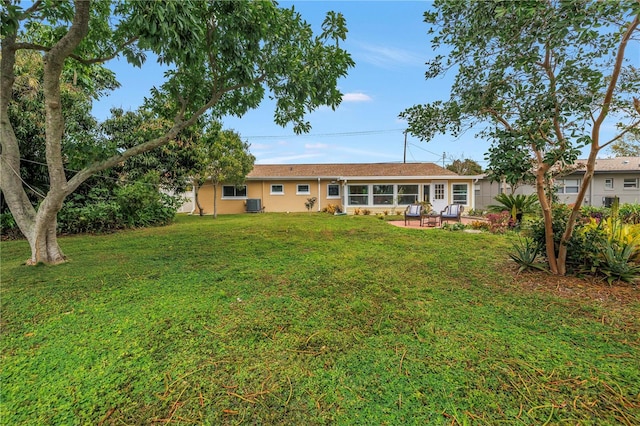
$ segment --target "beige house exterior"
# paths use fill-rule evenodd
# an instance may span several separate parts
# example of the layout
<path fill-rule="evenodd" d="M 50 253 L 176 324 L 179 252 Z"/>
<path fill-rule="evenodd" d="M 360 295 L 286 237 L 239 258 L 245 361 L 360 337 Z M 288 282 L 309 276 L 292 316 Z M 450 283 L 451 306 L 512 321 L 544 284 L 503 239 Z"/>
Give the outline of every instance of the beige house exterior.
<path fill-rule="evenodd" d="M 620 204 L 629 203 L 640 203 L 640 157 L 618 157 L 607 159 L 597 159 L 593 178 L 587 190 L 586 196 L 583 204 L 597 207 L 608 206 L 614 198 L 618 198 Z M 571 174 L 555 180 L 558 198 L 561 203 L 570 204 L 574 202 L 583 178 L 586 160 L 577 160 L 578 169 Z M 485 177 L 475 184 L 474 192 L 478 209 L 486 209 L 488 205 L 496 204 L 494 197 L 503 192 L 512 193 L 511 189 L 507 184 L 496 182 L 490 182 Z M 530 194 L 535 193 L 535 187 L 531 185 L 523 185 L 515 188 L 514 194 Z"/>
<path fill-rule="evenodd" d="M 346 214 L 354 214 L 357 208 L 361 211 L 368 210 L 371 214 L 382 213 L 402 213 L 408 204 L 418 201 L 430 201 L 433 210 L 439 212 L 449 204 L 462 204 L 467 211 L 474 206 L 474 183 L 481 176 L 460 176 L 433 163 L 355 163 L 351 164 L 301 164 L 279 165 L 256 165 L 246 178 L 245 184 L 239 187 L 227 184 L 218 185 L 217 192 L 217 214 L 236 214 L 246 212 L 307 212 L 306 204 L 310 198 L 316 198 L 312 211 L 321 211 L 329 205 L 338 205 Z M 213 214 L 214 198 L 213 184 L 208 182 L 199 189 L 198 198 L 205 214 Z M 195 207 L 194 194 L 190 194 L 190 203 Z"/>

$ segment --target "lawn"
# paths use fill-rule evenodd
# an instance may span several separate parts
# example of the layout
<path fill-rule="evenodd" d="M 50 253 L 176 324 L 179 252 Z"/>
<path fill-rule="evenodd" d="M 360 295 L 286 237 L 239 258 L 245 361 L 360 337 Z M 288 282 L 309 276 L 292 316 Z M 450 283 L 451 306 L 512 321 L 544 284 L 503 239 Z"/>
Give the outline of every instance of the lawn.
<path fill-rule="evenodd" d="M 59 424 L 137 425 L 142 424 L 382 424 L 485 425 L 504 424 L 640 424 L 640 305 L 637 288 L 624 289 L 628 297 L 616 300 L 604 284 L 560 280 L 542 275 L 515 274 L 516 268 L 508 258 L 509 236 L 394 227 L 371 216 L 331 216 L 323 214 L 258 214 L 218 217 L 181 217 L 171 226 L 105 235 L 61 238 L 61 246 L 71 261 L 60 266 L 22 266 L 29 253 L 26 241 L 0 242 L 2 322 L 0 390 L 0 423 L 16 425 Z"/>

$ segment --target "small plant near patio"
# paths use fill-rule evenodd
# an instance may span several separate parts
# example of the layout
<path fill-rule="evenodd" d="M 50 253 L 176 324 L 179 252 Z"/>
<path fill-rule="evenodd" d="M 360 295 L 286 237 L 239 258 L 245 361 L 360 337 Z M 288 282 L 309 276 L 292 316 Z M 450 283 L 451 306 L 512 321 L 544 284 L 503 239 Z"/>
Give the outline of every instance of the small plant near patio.
<path fill-rule="evenodd" d="M 499 213 L 491 213 L 487 215 L 488 224 L 489 230 L 492 233 L 501 234 L 506 232 L 509 228 L 509 223 L 511 219 L 511 215 L 506 211 Z"/>
<path fill-rule="evenodd" d="M 356 215 L 356 216 L 361 214 L 362 212 L 363 211 L 359 208 L 355 208 L 354 211 L 354 215 Z"/>
<path fill-rule="evenodd" d="M 331 214 L 342 213 L 342 210 L 340 206 L 336 204 L 329 204 L 321 210 L 323 211 L 323 212 Z"/>
<path fill-rule="evenodd" d="M 445 222 L 442 226 L 441 228 L 445 230 L 454 231 L 458 231 L 463 230 L 467 228 L 464 224 L 458 222 L 451 224 L 447 222 Z"/>
<path fill-rule="evenodd" d="M 317 198 L 315 197 L 310 197 L 312 198 L 307 198 L 307 201 L 305 202 L 305 206 L 309 212 L 310 211 L 313 209 L 313 208 L 316 202 Z"/>
<path fill-rule="evenodd" d="M 388 216 L 389 212 L 388 210 L 384 210 L 383 213 L 384 216 Z"/>
<path fill-rule="evenodd" d="M 512 250 L 509 254 L 509 257 L 519 265 L 519 272 L 534 269 L 543 271 L 547 270 L 546 264 L 536 261 L 541 250 L 540 244 L 531 238 L 523 237 L 513 243 Z"/>
<path fill-rule="evenodd" d="M 500 212 L 505 210 L 509 212 L 512 220 L 513 226 L 518 226 L 521 222 L 524 214 L 531 213 L 535 210 L 538 205 L 538 199 L 536 194 L 532 194 L 528 195 L 520 194 L 515 195 L 511 194 L 502 193 L 493 198 L 500 204 L 496 205 L 492 205 L 488 206 L 489 211 Z"/>
<path fill-rule="evenodd" d="M 365 215 L 369 215 L 371 214 L 371 210 L 367 209 L 363 209 L 362 214 Z"/>
<path fill-rule="evenodd" d="M 467 213 L 468 216 L 477 217 L 482 217 L 485 215 L 485 211 L 484 211 L 481 209 L 469 209 Z"/>
<path fill-rule="evenodd" d="M 489 231 L 490 227 L 489 223 L 487 221 L 477 220 L 476 221 L 472 221 L 470 224 L 471 229 L 477 230 L 488 231 Z"/>

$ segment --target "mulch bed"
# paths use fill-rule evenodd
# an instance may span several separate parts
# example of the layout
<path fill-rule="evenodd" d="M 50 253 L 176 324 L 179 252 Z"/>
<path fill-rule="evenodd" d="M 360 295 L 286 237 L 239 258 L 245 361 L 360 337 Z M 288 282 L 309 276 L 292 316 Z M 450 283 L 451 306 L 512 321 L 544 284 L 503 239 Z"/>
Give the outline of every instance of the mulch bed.
<path fill-rule="evenodd" d="M 632 284 L 620 282 L 609 283 L 605 280 L 587 277 L 583 278 L 568 276 L 556 276 L 545 272 L 531 271 L 517 272 L 517 266 L 507 265 L 514 277 L 514 282 L 524 289 L 535 292 L 550 293 L 560 298 L 597 302 L 602 304 L 609 305 L 613 308 L 627 308 L 634 304 L 640 303 L 640 283 Z"/>

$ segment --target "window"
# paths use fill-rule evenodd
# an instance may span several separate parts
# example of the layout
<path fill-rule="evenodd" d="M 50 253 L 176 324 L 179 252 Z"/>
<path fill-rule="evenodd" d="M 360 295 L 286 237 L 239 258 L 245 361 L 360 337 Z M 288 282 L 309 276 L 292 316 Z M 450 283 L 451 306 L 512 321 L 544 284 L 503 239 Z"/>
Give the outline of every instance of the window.
<path fill-rule="evenodd" d="M 284 195 L 284 186 L 281 184 L 273 184 L 271 185 L 270 194 L 273 195 Z"/>
<path fill-rule="evenodd" d="M 327 187 L 327 198 L 339 198 L 340 196 L 340 185 L 338 184 L 328 184 Z"/>
<path fill-rule="evenodd" d="M 614 188 L 614 182 L 613 178 L 606 178 L 604 181 L 604 189 L 607 190 L 613 190 Z"/>
<path fill-rule="evenodd" d="M 623 189 L 635 189 L 639 188 L 638 179 L 639 178 L 625 178 L 623 182 Z"/>
<path fill-rule="evenodd" d="M 306 195 L 310 194 L 310 186 L 307 184 L 298 184 L 297 186 L 296 193 L 299 195 Z"/>
<path fill-rule="evenodd" d="M 423 188 L 423 199 L 425 202 L 429 203 L 431 202 L 430 191 L 430 185 L 426 184 L 425 184 Z"/>
<path fill-rule="evenodd" d="M 348 188 L 349 197 L 348 198 L 348 205 L 368 205 L 368 185 L 349 185 Z"/>
<path fill-rule="evenodd" d="M 577 194 L 579 191 L 580 179 L 565 179 L 563 180 L 558 180 L 557 183 L 558 188 L 557 193 L 562 194 Z"/>
<path fill-rule="evenodd" d="M 417 202 L 419 198 L 419 185 L 398 185 L 397 188 L 398 200 L 398 204 L 402 205 L 405 204 L 411 204 Z"/>
<path fill-rule="evenodd" d="M 444 200 L 445 198 L 445 185 L 441 183 L 437 183 L 439 184 L 434 184 L 434 199 L 437 200 Z"/>
<path fill-rule="evenodd" d="M 464 205 L 468 204 L 468 184 L 452 184 L 453 200 L 453 204 L 459 204 Z"/>
<path fill-rule="evenodd" d="M 373 205 L 393 205 L 393 195 L 394 185 L 373 185 Z"/>
<path fill-rule="evenodd" d="M 246 197 L 246 185 L 239 186 L 227 185 L 223 185 L 222 190 L 222 198 L 231 198 Z"/>

